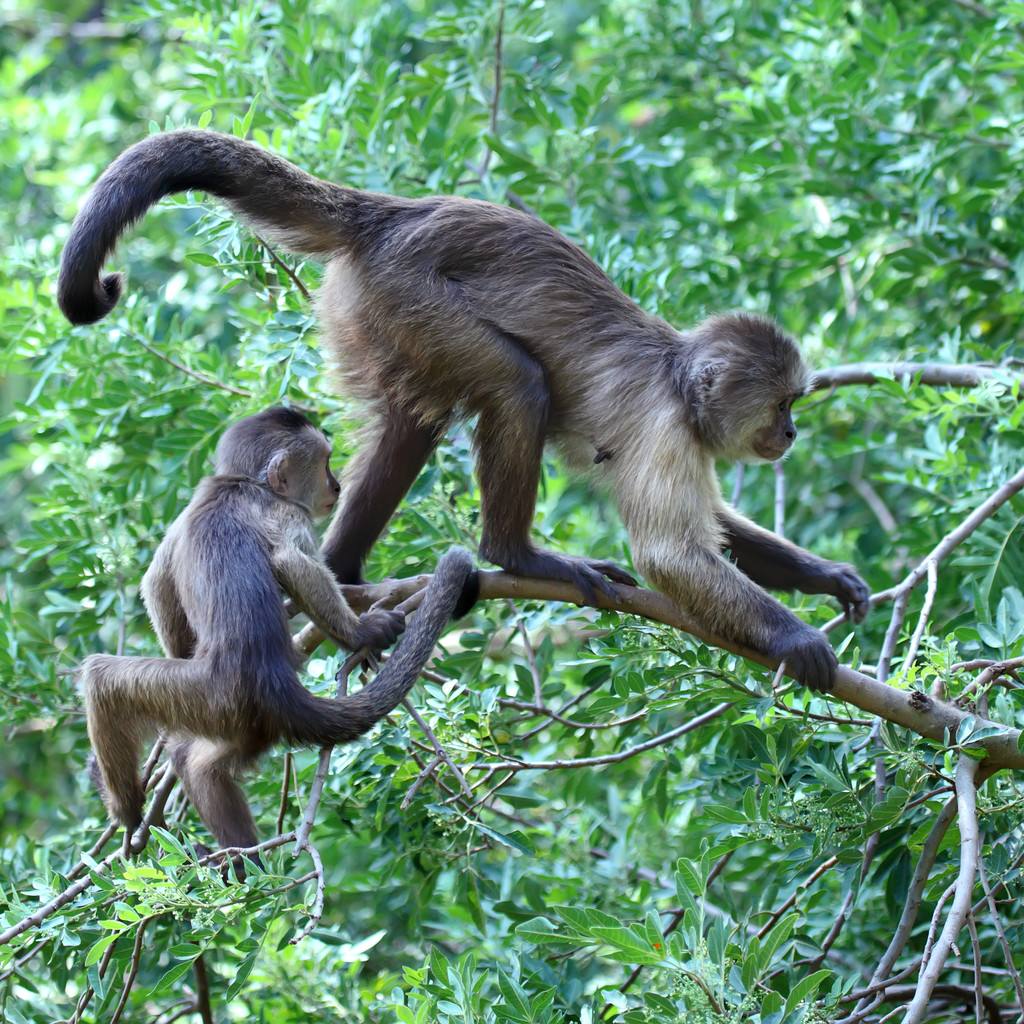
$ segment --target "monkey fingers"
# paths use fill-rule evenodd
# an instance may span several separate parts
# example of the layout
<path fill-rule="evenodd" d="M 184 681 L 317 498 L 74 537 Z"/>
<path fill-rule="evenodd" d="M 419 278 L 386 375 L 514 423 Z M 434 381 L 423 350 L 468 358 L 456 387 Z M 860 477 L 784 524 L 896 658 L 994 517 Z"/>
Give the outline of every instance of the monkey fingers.
<path fill-rule="evenodd" d="M 832 592 L 843 608 L 847 618 L 854 622 L 862 622 L 870 608 L 870 590 L 853 566 L 842 563 L 836 563 L 831 566 L 831 580 L 834 588 Z"/>
<path fill-rule="evenodd" d="M 821 692 L 830 691 L 833 687 L 838 666 L 838 660 L 827 639 L 820 631 L 808 626 L 787 634 L 774 646 L 773 654 L 785 663 L 786 674 L 814 690 Z"/>
<path fill-rule="evenodd" d="M 378 609 L 368 611 L 359 617 L 354 648 L 355 650 L 365 647 L 375 651 L 388 647 L 401 635 L 405 628 L 405 618 L 403 612 L 387 609 Z"/>

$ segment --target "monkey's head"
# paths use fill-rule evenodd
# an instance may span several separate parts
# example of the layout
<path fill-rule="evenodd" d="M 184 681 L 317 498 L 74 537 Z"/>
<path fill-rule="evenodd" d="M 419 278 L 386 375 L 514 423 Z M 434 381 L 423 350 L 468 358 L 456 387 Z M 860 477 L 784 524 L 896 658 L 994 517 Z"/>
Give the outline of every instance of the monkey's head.
<path fill-rule="evenodd" d="M 327 515 L 336 504 L 340 491 L 340 486 L 330 467 L 331 446 L 325 435 L 305 416 L 292 409 L 274 407 L 236 422 L 221 437 L 215 456 L 215 472 L 219 475 L 240 475 L 259 481 L 281 496 L 307 507 L 313 515 Z"/>
<path fill-rule="evenodd" d="M 798 434 L 792 418 L 792 405 L 807 389 L 808 373 L 795 341 L 770 319 L 741 312 L 710 317 L 686 336 L 687 344 L 674 362 L 674 383 L 685 402 L 688 421 L 703 446 L 715 457 L 734 460 L 777 460 L 785 454 Z"/>

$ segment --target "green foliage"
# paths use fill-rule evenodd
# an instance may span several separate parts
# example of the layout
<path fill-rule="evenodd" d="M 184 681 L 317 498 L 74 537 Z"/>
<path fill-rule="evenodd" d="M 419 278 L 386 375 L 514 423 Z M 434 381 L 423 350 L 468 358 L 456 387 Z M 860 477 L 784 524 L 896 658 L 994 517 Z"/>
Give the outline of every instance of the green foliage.
<path fill-rule="evenodd" d="M 1006 363 L 1016 357 L 1024 294 L 1022 6 L 937 3 L 847 4 L 832 0 L 748 4 L 505 0 L 499 102 L 493 106 L 499 5 L 488 3 L 146 0 L 131 6 L 21 2 L 0 13 L 0 150 L 5 231 L 0 243 L 0 455 L 6 524 L 0 554 L 0 836 L 0 931 L 54 897 L 105 824 L 83 769 L 88 745 L 70 671 L 90 650 L 157 654 L 137 584 L 161 535 L 201 476 L 224 423 L 282 399 L 316 409 L 347 457 L 362 413 L 334 394 L 302 289 L 318 285 L 319 266 L 268 248 L 202 195 L 161 202 L 115 257 L 131 278 L 123 304 L 99 326 L 70 330 L 53 299 L 59 249 L 86 188 L 123 147 L 155 129 L 197 124 L 249 137 L 332 181 L 414 196 L 441 191 L 524 205 L 583 245 L 631 297 L 682 328 L 711 310 L 741 306 L 776 314 L 819 366 L 887 358 Z M 313 895 L 308 862 L 279 847 L 241 884 L 194 862 L 202 826 L 181 806 L 136 862 L 89 860 L 94 882 L 76 901 L 0 949 L 0 1017 L 18 1024 L 68 1018 L 90 984 L 84 1020 L 110 1020 L 125 987 L 137 939 L 143 952 L 123 1020 L 150 1020 L 188 998 L 202 953 L 218 1020 L 448 1022 L 798 1023 L 841 1017 L 837 1000 L 873 968 L 894 930 L 913 865 L 950 779 L 942 751 L 891 727 L 866 746 L 870 724 L 820 697 L 772 692 L 770 674 L 669 630 L 562 606 L 480 607 L 415 694 L 416 705 L 485 800 L 469 811 L 446 768 L 410 791 L 434 752 L 405 714 L 335 757 L 314 834 L 327 879 L 324 918 L 297 946 Z M 1021 465 L 1024 419 L 1018 384 L 995 382 L 964 392 L 893 380 L 804 402 L 800 441 L 787 465 L 787 535 L 827 557 L 856 561 L 876 591 L 890 585 Z M 899 685 L 962 687 L 955 661 L 1024 655 L 1024 502 L 1009 503 L 944 564 L 922 651 Z M 480 513 L 466 428 L 457 430 L 424 472 L 370 562 L 373 578 L 426 572 L 453 540 L 473 545 Z M 610 504 L 548 465 L 538 512 L 537 533 L 560 549 L 628 561 L 625 535 Z M 1009 947 L 1023 948 L 1018 788 L 997 777 L 980 793 L 989 881 L 1003 882 Z M 499 759 L 551 762 L 620 754 L 725 701 L 734 707 L 672 742 L 602 766 L 486 774 L 469 766 Z M 284 755 L 275 752 L 246 783 L 263 833 L 274 834 Z M 739 506 L 756 521 L 772 524 L 772 469 L 748 467 Z M 298 750 L 282 820 L 294 828 L 315 770 L 316 752 Z M 888 617 L 881 608 L 848 639 L 845 662 L 875 661 Z M 1020 725 L 1018 691 L 1000 687 L 989 695 L 991 718 Z M 339 656 L 324 649 L 307 665 L 307 685 L 328 692 Z M 956 840 L 947 836 L 926 900 L 934 901 L 952 878 Z M 991 919 L 977 922 L 985 963 L 1004 966 Z M 820 946 L 852 892 L 851 920 L 823 963 Z M 789 602 L 816 625 L 835 614 L 826 601 L 792 597 Z M 986 974 L 986 991 L 1011 1006 L 1010 978 Z M 564 721 L 531 713 L 536 691 Z M 864 842 L 877 831 L 878 851 L 862 874 Z M 874 794 L 877 756 L 887 772 L 884 796 Z"/>

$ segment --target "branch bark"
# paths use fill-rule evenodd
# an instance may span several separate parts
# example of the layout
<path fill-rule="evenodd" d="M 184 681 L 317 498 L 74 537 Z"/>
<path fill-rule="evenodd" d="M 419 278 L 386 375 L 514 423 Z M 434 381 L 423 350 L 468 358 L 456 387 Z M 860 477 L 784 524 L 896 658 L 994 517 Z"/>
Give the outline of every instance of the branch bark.
<path fill-rule="evenodd" d="M 980 850 L 980 843 L 976 802 L 976 780 L 980 763 L 961 753 L 956 772 L 956 793 L 961 840 L 960 844 L 961 860 L 953 903 L 941 934 L 928 960 L 923 966 L 913 1000 L 908 1007 L 903 1024 L 920 1024 L 925 1018 L 928 1005 L 949 952 L 971 909 L 971 897 L 977 874 Z"/>

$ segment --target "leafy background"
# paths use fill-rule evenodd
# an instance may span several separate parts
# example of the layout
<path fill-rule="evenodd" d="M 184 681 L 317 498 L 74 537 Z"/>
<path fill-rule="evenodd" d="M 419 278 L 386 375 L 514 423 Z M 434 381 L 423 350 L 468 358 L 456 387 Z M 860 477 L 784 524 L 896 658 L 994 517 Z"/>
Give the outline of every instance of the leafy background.
<path fill-rule="evenodd" d="M 158 651 L 137 592 L 148 557 L 201 474 L 224 423 L 284 398 L 317 409 L 346 457 L 361 413 L 333 393 L 301 288 L 315 289 L 322 268 L 267 248 L 202 195 L 163 201 L 115 257 L 131 274 L 126 300 L 99 326 L 70 330 L 52 298 L 61 243 L 87 187 L 122 148 L 153 130 L 195 124 L 247 136 L 332 181 L 413 196 L 446 191 L 526 206 L 585 246 L 629 295 L 681 328 L 713 310 L 739 307 L 777 315 L 819 367 L 868 359 L 1005 362 L 1017 358 L 1023 284 L 1024 3 L 628 2 L 274 2 L 12 3 L 0 8 L 0 187 L 6 228 L 0 241 L 0 472 L 4 473 L 0 650 L 0 926 L 16 921 L 53 893 L 105 824 L 83 772 L 88 740 L 69 670 L 90 650 Z M 310 886 L 282 887 L 309 868 L 281 850 L 241 888 L 191 864 L 185 843 L 205 838 L 187 809 L 145 855 L 0 952 L 0 1015 L 15 1023 L 68 1019 L 87 984 L 97 990 L 82 1019 L 110 1020 L 142 916 L 149 918 L 140 968 L 123 1020 L 168 1019 L 188 996 L 195 956 L 205 950 L 216 1020 L 784 1022 L 836 1020 L 839 996 L 862 982 L 891 937 L 916 854 L 949 780 L 942 754 L 896 729 L 878 732 L 841 708 L 794 693 L 774 701 L 766 672 L 658 627 L 560 606 L 482 606 L 451 640 L 415 703 L 463 767 L 497 752 L 541 761 L 623 751 L 728 698 L 734 710 L 674 742 L 602 767 L 516 773 L 471 812 L 454 800 L 451 773 L 428 779 L 403 809 L 426 739 L 404 714 L 336 758 L 314 835 L 328 874 L 325 915 L 310 939 L 288 944 L 306 918 Z M 856 561 L 875 591 L 888 586 L 1021 464 L 1024 406 L 1008 387 L 943 390 L 892 381 L 809 400 L 786 472 L 786 534 L 824 556 Z M 1024 654 L 1024 503 L 1016 498 L 945 568 L 923 653 L 901 683 L 928 686 L 960 659 Z M 464 429 L 431 462 L 371 560 L 372 577 L 426 572 L 452 541 L 474 542 L 479 507 Z M 613 508 L 547 465 L 536 528 L 551 546 L 625 560 L 629 551 Z M 986 862 L 1003 889 L 1010 948 L 1024 948 L 1019 875 L 1021 793 L 1015 778 L 998 776 L 981 793 Z M 283 755 L 274 753 L 246 783 L 264 834 L 274 832 Z M 771 526 L 775 480 L 770 467 L 747 467 L 738 504 L 752 518 Z M 991 920 L 978 919 L 987 993 L 1007 1006 L 1014 997 Z M 569 727 L 508 705 L 533 699 L 532 657 L 551 708 L 580 696 Z M 875 660 L 886 618 L 879 612 L 850 638 L 844 661 Z M 848 895 L 853 915 L 827 960 L 811 963 Z M 307 683 L 327 690 L 339 658 L 324 649 L 309 663 Z M 1021 724 L 1020 698 L 1010 689 L 992 697 L 992 717 Z M 921 921 L 956 871 L 943 852 Z M 309 788 L 316 752 L 295 751 L 299 794 Z M 809 597 L 790 602 L 818 625 L 835 610 Z M 884 755 L 887 800 L 874 801 L 876 754 Z M 881 829 L 877 855 L 862 878 L 865 838 Z M 119 940 L 103 979 L 96 960 L 112 936 Z M 948 977 L 971 985 L 966 951 Z M 733 857 L 709 886 L 710 866 L 728 850 Z M 494 105 L 498 21 L 502 89 Z M 294 826 L 301 806 L 292 794 L 284 820 Z M 13 973 L 11 960 L 47 940 Z"/>

